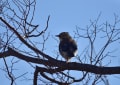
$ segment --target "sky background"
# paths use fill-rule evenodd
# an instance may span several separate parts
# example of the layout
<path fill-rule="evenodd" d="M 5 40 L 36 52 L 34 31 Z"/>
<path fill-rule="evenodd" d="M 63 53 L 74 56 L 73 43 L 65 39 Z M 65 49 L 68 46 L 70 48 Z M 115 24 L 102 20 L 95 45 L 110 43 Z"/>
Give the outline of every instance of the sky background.
<path fill-rule="evenodd" d="M 73 37 L 74 33 L 76 26 L 81 27 L 85 29 L 87 25 L 90 25 L 90 20 L 95 20 L 98 16 L 101 12 L 101 14 L 100 18 L 99 23 L 103 23 L 107 21 L 110 23 L 113 23 L 114 21 L 114 14 L 117 14 L 119 17 L 120 11 L 120 0 L 49 0 L 51 1 L 45 0 L 39 0 L 40 5 L 38 6 L 39 10 L 39 11 L 38 15 L 40 16 L 39 19 L 40 19 L 39 22 L 43 27 L 43 29 L 46 23 L 47 17 L 49 14 L 50 16 L 49 29 L 48 29 L 50 32 L 52 37 L 53 36 L 60 33 L 61 32 L 65 31 L 69 32 Z M 120 82 L 120 80 L 116 78 L 116 75 L 112 76 L 114 77 L 110 76 L 109 75 L 110 83 L 112 85 L 118 85 Z M 112 58 L 112 62 L 111 66 L 120 66 L 120 57 L 115 58 L 117 59 Z M 54 41 L 47 42 L 51 44 L 51 45 L 48 44 L 47 48 L 50 48 L 50 49 L 47 49 L 48 52 L 51 52 L 51 49 L 52 48 L 56 46 L 57 43 L 53 40 Z M 79 53 L 83 50 L 84 46 L 83 44 L 86 43 L 83 41 L 82 43 L 81 41 L 77 44 L 80 44 L 81 47 L 79 47 Z M 120 56 L 119 51 L 115 52 L 115 56 L 116 55 Z M 119 76 L 120 78 L 120 75 L 117 75 L 117 77 Z M 103 62 L 106 63 L 106 61 Z M 53 55 L 52 53 L 51 55 Z M 37 17 L 38 19 L 38 16 Z"/>
<path fill-rule="evenodd" d="M 63 31 L 69 32 L 73 37 L 76 26 L 81 27 L 85 29 L 87 25 L 91 24 L 90 23 L 90 20 L 95 20 L 101 12 L 101 15 L 99 23 L 102 23 L 107 21 L 111 23 L 115 22 L 114 21 L 114 13 L 120 16 L 120 0 L 38 0 L 37 3 L 35 22 L 33 23 L 38 24 L 39 24 L 40 28 L 45 28 L 48 15 L 52 16 L 50 18 L 48 32 L 50 32 L 50 38 L 51 38 L 46 44 L 46 49 L 47 47 L 46 53 L 50 54 L 52 56 L 54 56 L 54 53 L 50 53 L 55 51 L 53 50 L 59 50 L 55 47 L 58 46 L 58 42 L 57 42 L 51 37 L 60 33 L 61 32 L 65 32 Z M 114 75 L 112 78 L 112 74 L 109 78 L 110 80 L 110 85 L 119 85 L 120 81 L 120 79 L 116 78 L 117 77 L 115 76 L 120 77 L 120 75 Z M 117 59 L 113 59 L 111 67 L 112 66 L 120 66 L 120 57 L 115 58 Z M 78 49 L 80 49 L 79 52 L 83 50 L 84 48 L 85 47 L 81 45 L 81 48 Z M 118 50 L 115 54 L 115 55 L 120 56 L 119 52 Z M 78 43 L 80 44 L 84 44 L 86 42 L 82 42 L 82 41 Z M 0 84 L 2 85 L 10 85 L 5 83 Z M 26 67 L 22 66 L 22 67 L 26 69 Z M 51 48 L 56 48 L 52 50 L 51 49 Z M 19 67 L 21 68 L 21 66 L 16 66 Z M 28 67 L 27 67 L 28 69 L 30 68 Z M 20 85 L 22 85 L 21 82 Z M 4 77 L 3 80 L 4 82 Z M 29 83 L 28 85 L 30 85 Z"/>

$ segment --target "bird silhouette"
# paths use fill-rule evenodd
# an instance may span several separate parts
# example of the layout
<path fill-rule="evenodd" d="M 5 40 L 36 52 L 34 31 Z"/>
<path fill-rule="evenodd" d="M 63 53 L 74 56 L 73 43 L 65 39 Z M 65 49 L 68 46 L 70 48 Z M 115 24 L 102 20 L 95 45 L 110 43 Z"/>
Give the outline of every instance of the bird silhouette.
<path fill-rule="evenodd" d="M 66 63 L 67 61 L 68 63 L 71 58 L 76 56 L 77 55 L 77 51 L 78 51 L 77 45 L 74 39 L 72 39 L 72 38 L 69 34 L 68 32 L 63 32 L 58 35 L 55 36 L 59 37 L 60 42 L 59 45 L 59 51 L 62 57 L 64 57 L 66 59 Z"/>

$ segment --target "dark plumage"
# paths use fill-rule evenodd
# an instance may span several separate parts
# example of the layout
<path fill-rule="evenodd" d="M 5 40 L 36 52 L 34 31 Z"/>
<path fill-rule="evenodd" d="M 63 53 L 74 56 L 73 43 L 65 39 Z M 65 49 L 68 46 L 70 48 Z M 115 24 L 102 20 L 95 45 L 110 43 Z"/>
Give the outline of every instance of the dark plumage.
<path fill-rule="evenodd" d="M 76 40 L 73 40 L 71 36 L 70 36 L 68 32 L 63 32 L 58 35 L 56 36 L 59 37 L 60 40 L 59 49 L 60 54 L 65 58 L 68 63 L 69 59 L 71 59 L 71 58 L 76 56 L 77 54 L 77 45 L 75 41 Z"/>

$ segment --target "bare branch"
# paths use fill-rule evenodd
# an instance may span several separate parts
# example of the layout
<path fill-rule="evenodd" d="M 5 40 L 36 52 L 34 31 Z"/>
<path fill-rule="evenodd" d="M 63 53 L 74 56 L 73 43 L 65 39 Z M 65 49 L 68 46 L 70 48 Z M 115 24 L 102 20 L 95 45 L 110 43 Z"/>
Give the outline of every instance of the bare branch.
<path fill-rule="evenodd" d="M 45 54 L 39 50 L 35 48 L 25 41 L 23 37 L 15 30 L 15 28 L 10 25 L 3 19 L 2 18 L 1 16 L 0 19 L 4 24 L 8 26 L 11 31 L 13 31 L 20 40 L 22 42 L 27 46 L 29 46 L 27 47 L 38 53 L 46 58 L 51 60 L 52 59 L 53 61 L 53 58 L 50 57 Z"/>
<path fill-rule="evenodd" d="M 17 52 L 10 48 L 9 47 L 8 51 L 7 51 L 4 53 L 0 53 L 0 58 L 2 58 L 4 56 L 10 56 L 10 55 L 21 59 L 26 61 L 29 62 L 40 64 L 42 64 L 52 67 L 50 66 L 59 67 L 58 71 L 65 70 L 71 70 L 84 71 L 91 72 L 97 74 L 103 75 L 112 74 L 120 74 L 120 66 L 116 67 L 101 67 L 88 64 L 84 64 L 73 62 L 69 63 L 63 62 L 65 61 L 52 60 L 48 61 L 50 60 L 44 60 L 36 58 L 31 58 L 33 57 L 26 56 Z M 52 71 L 56 72 L 54 69 L 51 71 L 48 72 L 54 72 Z"/>

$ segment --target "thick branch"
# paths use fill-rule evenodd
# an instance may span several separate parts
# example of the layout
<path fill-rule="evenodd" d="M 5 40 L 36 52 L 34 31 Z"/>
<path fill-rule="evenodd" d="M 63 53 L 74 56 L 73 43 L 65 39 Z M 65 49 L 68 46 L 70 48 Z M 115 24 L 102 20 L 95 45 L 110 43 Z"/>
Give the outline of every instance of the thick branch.
<path fill-rule="evenodd" d="M 44 60 L 36 58 L 34 58 L 24 55 L 20 53 L 19 53 L 11 48 L 9 48 L 8 51 L 4 52 L 5 53 L 0 53 L 0 58 L 9 56 L 14 56 L 22 60 L 26 60 L 24 61 L 29 62 L 40 64 L 41 64 L 54 67 L 58 67 L 59 68 L 49 70 L 49 69 L 44 69 L 44 71 L 46 70 L 46 72 L 53 73 L 54 73 L 66 70 L 70 70 L 83 71 L 89 72 L 102 75 L 113 74 L 120 74 L 120 66 L 116 67 L 101 67 L 88 64 L 83 64 L 74 62 L 66 63 L 66 62 L 53 59 L 54 60 Z"/>
<path fill-rule="evenodd" d="M 37 85 L 37 83 L 38 71 L 36 67 L 34 74 L 34 78 L 33 83 L 35 85 Z"/>
<path fill-rule="evenodd" d="M 8 26 L 9 29 L 14 32 L 21 42 L 23 43 L 29 48 L 38 53 L 46 58 L 50 60 L 53 60 L 55 58 L 50 57 L 44 53 L 30 45 L 29 43 L 25 41 L 21 35 L 16 31 L 14 27 L 13 27 L 8 23 L 1 17 L 0 16 L 0 20 L 7 26 Z M 49 21 L 49 16 L 48 19 Z M 48 27 L 48 26 L 47 25 L 47 27 Z"/>

